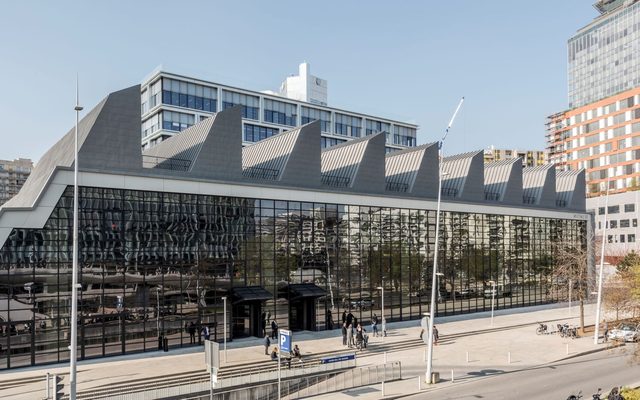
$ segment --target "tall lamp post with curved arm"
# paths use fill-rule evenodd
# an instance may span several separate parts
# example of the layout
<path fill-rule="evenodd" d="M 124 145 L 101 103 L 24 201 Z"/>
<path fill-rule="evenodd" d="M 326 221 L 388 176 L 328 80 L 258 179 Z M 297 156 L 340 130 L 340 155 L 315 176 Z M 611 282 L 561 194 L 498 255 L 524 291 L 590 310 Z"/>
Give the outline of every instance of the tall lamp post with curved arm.
<path fill-rule="evenodd" d="M 435 314 L 436 288 L 437 284 L 437 273 L 439 242 L 440 214 L 441 202 L 442 182 L 443 170 L 442 172 L 443 152 L 443 144 L 452 125 L 458 112 L 464 101 L 464 97 L 462 97 L 446 129 L 443 137 L 438 143 L 439 158 L 438 171 L 438 186 L 436 218 L 435 247 L 432 271 L 431 299 L 430 306 L 430 312 L 428 330 L 429 341 L 428 342 L 428 350 L 426 380 L 429 384 L 434 383 L 432 377 L 433 340 L 433 329 Z"/>

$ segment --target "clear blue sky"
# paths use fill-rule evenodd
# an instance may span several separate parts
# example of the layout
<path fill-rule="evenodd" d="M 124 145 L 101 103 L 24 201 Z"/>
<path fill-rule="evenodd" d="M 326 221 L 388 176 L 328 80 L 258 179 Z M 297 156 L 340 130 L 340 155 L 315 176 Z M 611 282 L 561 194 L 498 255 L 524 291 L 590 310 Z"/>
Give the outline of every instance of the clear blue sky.
<path fill-rule="evenodd" d="M 284 77 L 296 72 L 299 62 L 310 61 L 312 73 L 328 80 L 330 106 L 419 123 L 418 144 L 439 139 L 461 95 L 467 98 L 445 146 L 446 155 L 480 149 L 492 144 L 498 147 L 544 149 L 545 116 L 566 108 L 566 40 L 597 15 L 590 0 L 546 0 L 346 1 L 170 1 L 5 1 L 0 12 L 0 138 L 0 159 L 27 157 L 36 160 L 74 124 L 75 74 L 80 76 L 81 102 L 88 110 L 109 92 L 136 84 L 160 64 L 165 70 L 255 90 L 276 89 Z"/>

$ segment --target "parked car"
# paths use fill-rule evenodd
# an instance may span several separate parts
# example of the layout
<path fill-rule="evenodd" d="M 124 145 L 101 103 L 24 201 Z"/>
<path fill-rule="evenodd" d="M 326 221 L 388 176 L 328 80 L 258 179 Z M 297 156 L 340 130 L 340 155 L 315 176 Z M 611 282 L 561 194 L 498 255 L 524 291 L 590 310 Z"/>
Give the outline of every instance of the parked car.
<path fill-rule="evenodd" d="M 512 293 L 510 288 L 505 288 L 504 286 L 500 285 L 501 286 L 489 287 L 483 291 L 484 298 L 492 298 L 494 295 L 496 298 L 503 297 L 510 297 Z"/>
<path fill-rule="evenodd" d="M 627 342 L 636 342 L 640 340 L 640 325 L 635 325 L 627 323 L 624 323 L 609 331 L 608 336 L 609 340 L 619 340 Z"/>
<path fill-rule="evenodd" d="M 366 310 L 364 309 L 370 309 L 374 306 L 375 302 L 371 299 L 367 298 L 368 299 L 356 299 L 350 300 L 349 304 L 351 308 Z"/>

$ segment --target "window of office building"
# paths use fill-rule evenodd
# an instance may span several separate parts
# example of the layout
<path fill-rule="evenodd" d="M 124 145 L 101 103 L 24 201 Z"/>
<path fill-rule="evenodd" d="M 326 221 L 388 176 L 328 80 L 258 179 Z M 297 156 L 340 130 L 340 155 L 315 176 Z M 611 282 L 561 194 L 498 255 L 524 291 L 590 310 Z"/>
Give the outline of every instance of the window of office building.
<path fill-rule="evenodd" d="M 608 206 L 608 213 L 611 214 L 615 214 L 619 213 L 620 209 L 619 205 L 614 205 L 616 206 Z"/>
<path fill-rule="evenodd" d="M 258 120 L 259 118 L 259 97 L 240 93 L 223 90 L 222 93 L 222 109 L 224 110 L 237 105 L 242 105 L 242 114 L 243 118 Z"/>
<path fill-rule="evenodd" d="M 626 228 L 630 227 L 630 221 L 627 219 L 622 219 L 624 220 L 620 220 L 620 228 Z"/>
<path fill-rule="evenodd" d="M 361 133 L 361 126 L 362 122 L 361 118 L 337 113 L 335 115 L 336 119 L 335 124 L 335 133 L 341 135 L 355 137 L 360 137 Z"/>
<path fill-rule="evenodd" d="M 616 227 L 617 229 L 617 222 L 616 220 L 613 220 L 609 221 L 609 228 L 615 229 Z"/>
<path fill-rule="evenodd" d="M 244 140 L 250 142 L 256 142 L 270 137 L 279 133 L 279 129 L 275 128 L 268 127 L 244 123 Z"/>
<path fill-rule="evenodd" d="M 163 123 L 162 124 L 162 129 L 176 131 L 181 131 L 193 125 L 195 120 L 195 116 L 191 114 L 179 113 L 180 112 L 163 111 L 162 114 Z"/>
<path fill-rule="evenodd" d="M 319 119 L 320 123 L 321 131 L 324 132 L 330 133 L 331 125 L 331 112 L 324 110 L 320 110 L 313 108 L 302 106 L 301 109 L 301 123 L 306 124 Z"/>
<path fill-rule="evenodd" d="M 629 204 L 625 204 L 624 207 L 624 211 L 627 212 L 634 212 L 635 210 L 635 204 L 631 203 Z"/>
<path fill-rule="evenodd" d="M 321 137 L 321 146 L 323 149 L 329 147 L 337 145 L 346 141 L 341 139 L 325 137 Z"/>
<path fill-rule="evenodd" d="M 416 142 L 416 129 L 412 128 L 395 125 L 394 130 L 394 144 L 402 145 L 407 146 L 415 146 Z"/>
<path fill-rule="evenodd" d="M 151 117 L 146 120 L 142 122 L 142 138 L 144 138 L 155 132 L 159 130 L 161 125 L 160 122 L 161 113 L 156 113 Z"/>
<path fill-rule="evenodd" d="M 151 109 L 157 105 L 160 104 L 161 98 L 160 99 L 162 88 L 162 83 L 160 79 L 153 84 L 151 86 L 150 90 L 151 92 L 149 96 L 149 109 Z"/>
<path fill-rule="evenodd" d="M 297 126 L 297 116 L 296 112 L 297 106 L 294 104 L 282 102 L 270 99 L 264 99 L 264 121 L 276 124 L 292 126 Z"/>
<path fill-rule="evenodd" d="M 166 78 L 162 78 L 162 102 L 169 105 L 200 110 L 208 112 L 217 112 L 217 89 L 212 87 Z"/>
<path fill-rule="evenodd" d="M 631 243 L 635 243 L 635 234 L 628 234 L 627 237 L 627 242 Z"/>
<path fill-rule="evenodd" d="M 365 133 L 367 136 L 375 133 L 384 132 L 388 134 L 391 133 L 391 127 L 389 123 L 367 119 L 366 122 L 366 128 Z"/>

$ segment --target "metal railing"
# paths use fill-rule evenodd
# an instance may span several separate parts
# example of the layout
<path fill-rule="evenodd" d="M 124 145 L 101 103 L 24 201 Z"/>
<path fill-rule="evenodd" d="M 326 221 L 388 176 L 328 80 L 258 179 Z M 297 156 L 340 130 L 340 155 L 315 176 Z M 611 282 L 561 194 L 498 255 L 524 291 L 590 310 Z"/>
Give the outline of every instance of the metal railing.
<path fill-rule="evenodd" d="M 408 190 L 408 184 L 399 182 L 388 181 L 387 183 L 386 181 L 386 189 L 387 191 L 400 192 L 407 192 Z"/>
<path fill-rule="evenodd" d="M 401 361 L 395 361 L 381 365 L 351 369 L 344 372 L 336 372 L 302 377 L 281 382 L 281 392 L 282 398 L 291 400 L 345 390 L 352 388 L 394 381 L 402 379 Z M 251 387 L 245 387 L 228 390 L 215 390 L 213 394 L 213 400 L 243 400 L 247 399 L 274 400 L 278 398 L 278 386 L 276 381 Z M 205 396 L 190 397 L 191 400 L 199 399 L 209 399 L 209 395 Z"/>
<path fill-rule="evenodd" d="M 143 164 L 143 168 L 153 168 L 173 170 L 180 171 L 189 171 L 191 164 L 191 160 L 186 159 L 158 157 L 158 156 L 143 155 L 142 158 Z"/>
<path fill-rule="evenodd" d="M 280 171 L 276 169 L 265 168 L 259 167 L 248 167 L 243 169 L 242 173 L 243 177 L 250 179 L 269 180 L 277 180 Z"/>
<path fill-rule="evenodd" d="M 350 183 L 350 178 L 341 176 L 325 174 L 322 174 L 322 184 L 329 186 L 338 187 L 348 187 Z"/>

